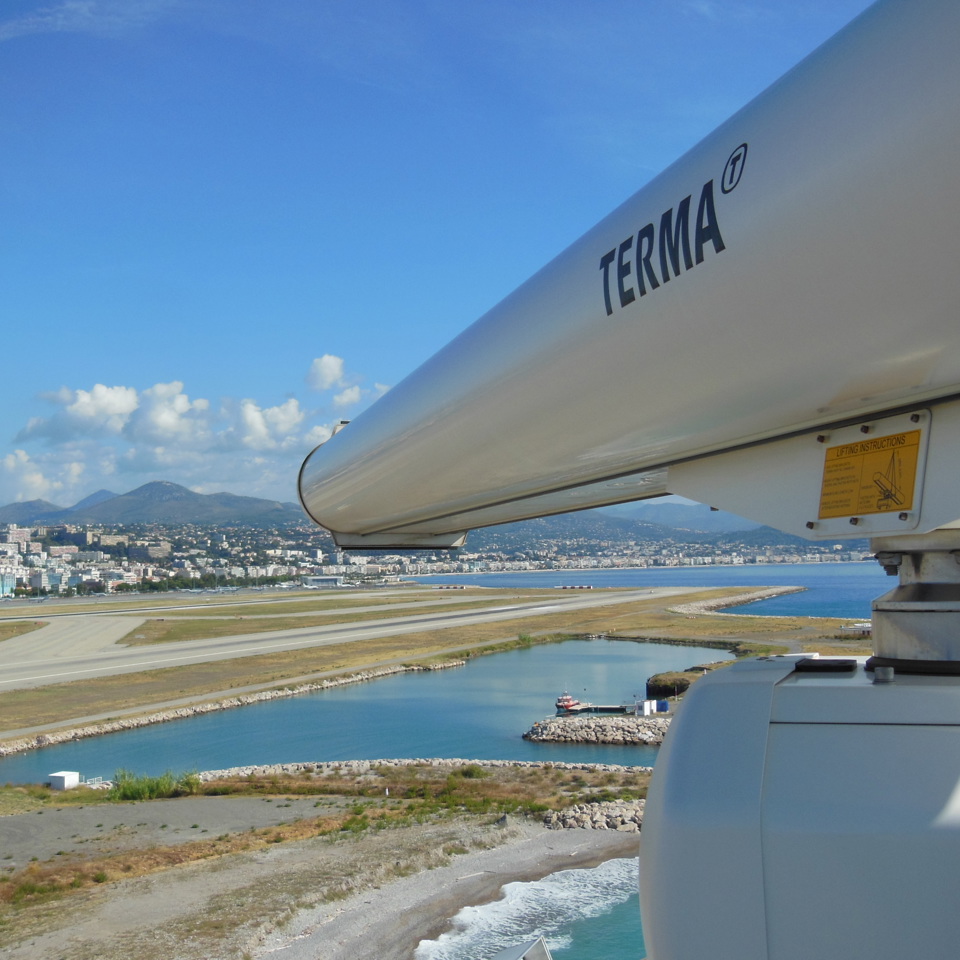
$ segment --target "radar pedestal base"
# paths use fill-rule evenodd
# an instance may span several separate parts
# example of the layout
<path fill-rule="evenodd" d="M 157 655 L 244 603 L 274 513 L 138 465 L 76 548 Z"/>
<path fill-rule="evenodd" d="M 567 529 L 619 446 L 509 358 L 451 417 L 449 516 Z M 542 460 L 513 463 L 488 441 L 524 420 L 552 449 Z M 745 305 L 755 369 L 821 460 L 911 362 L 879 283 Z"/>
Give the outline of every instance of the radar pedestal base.
<path fill-rule="evenodd" d="M 899 574 L 899 585 L 873 603 L 873 639 L 875 655 L 885 664 L 894 665 L 898 672 L 932 672 L 932 664 L 939 661 L 945 666 L 938 672 L 960 672 L 960 530 L 942 529 L 924 535 L 878 538 L 872 542 L 878 560 L 889 574 Z M 923 662 L 923 666 L 910 667 L 912 661 Z"/>
<path fill-rule="evenodd" d="M 702 960 L 706 957 L 735 957 L 739 960 L 904 960 L 922 944 L 924 957 L 953 957 L 960 942 L 960 915 L 955 902 L 960 883 L 960 677 L 895 674 L 894 682 L 876 682 L 861 658 L 847 670 L 794 670 L 795 657 L 775 657 L 739 663 L 698 680 L 681 706 L 658 760 L 645 813 L 641 844 L 641 900 L 644 934 L 650 960 Z"/>
<path fill-rule="evenodd" d="M 641 849 L 641 902 L 645 938 L 651 960 L 702 960 L 706 957 L 735 957 L 739 960 L 901 960 L 920 951 L 926 957 L 953 957 L 960 939 L 956 891 L 960 889 L 960 562 L 960 530 L 946 529 L 923 535 L 874 540 L 879 560 L 890 575 L 899 573 L 900 585 L 873 604 L 874 657 L 851 659 L 781 656 L 742 662 L 698 680 L 682 703 L 658 759 L 645 812 Z"/>

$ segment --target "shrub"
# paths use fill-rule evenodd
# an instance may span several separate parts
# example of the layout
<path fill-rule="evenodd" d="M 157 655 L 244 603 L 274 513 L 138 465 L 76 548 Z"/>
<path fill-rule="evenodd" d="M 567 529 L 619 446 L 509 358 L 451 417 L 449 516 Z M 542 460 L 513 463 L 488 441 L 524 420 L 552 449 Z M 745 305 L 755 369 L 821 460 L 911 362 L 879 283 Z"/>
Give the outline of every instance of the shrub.
<path fill-rule="evenodd" d="M 366 816 L 362 815 L 353 815 L 346 818 L 341 825 L 340 830 L 343 832 L 360 833 L 368 828 L 370 824 Z"/>
<path fill-rule="evenodd" d="M 195 795 L 200 791 L 201 783 L 199 776 L 194 772 L 175 775 L 169 771 L 157 776 L 136 775 L 130 771 L 121 768 L 116 771 L 113 781 L 113 785 L 108 794 L 109 799 L 120 801 L 137 801 Z"/>
<path fill-rule="evenodd" d="M 483 768 L 476 764 L 469 764 L 459 768 L 455 773 L 460 776 L 467 779 L 480 779 L 485 778 L 490 775 Z"/>

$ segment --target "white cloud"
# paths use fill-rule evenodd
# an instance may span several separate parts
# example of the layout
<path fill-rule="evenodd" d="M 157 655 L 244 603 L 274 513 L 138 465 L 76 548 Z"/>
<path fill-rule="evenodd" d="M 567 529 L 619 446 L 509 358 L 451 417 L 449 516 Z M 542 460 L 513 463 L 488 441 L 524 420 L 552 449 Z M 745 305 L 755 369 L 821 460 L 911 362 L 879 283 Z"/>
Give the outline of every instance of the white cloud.
<path fill-rule="evenodd" d="M 242 442 L 247 446 L 253 449 L 270 449 L 276 447 L 277 441 L 273 434 L 267 411 L 262 410 L 253 400 L 243 400 L 240 405 L 240 415 L 243 427 L 242 434 Z"/>
<path fill-rule="evenodd" d="M 331 354 L 326 354 L 321 357 L 314 359 L 307 376 L 307 382 L 311 389 L 321 391 L 344 385 L 344 359 Z"/>
<path fill-rule="evenodd" d="M 50 418 L 33 417 L 17 436 L 18 441 L 36 437 L 43 437 L 56 441 L 70 439 L 78 436 L 119 434 L 125 427 L 132 413 L 137 409 L 139 402 L 136 389 L 131 387 L 96 384 L 90 390 L 61 388 L 58 392 L 43 395 L 43 399 L 60 407 Z"/>
<path fill-rule="evenodd" d="M 192 401 L 183 390 L 184 384 L 178 380 L 167 383 L 159 383 L 142 391 L 139 408 L 131 418 L 125 432 L 128 438 L 136 442 L 167 443 L 175 441 L 179 443 L 194 444 L 208 442 L 211 430 L 208 421 L 210 402 L 202 398 Z"/>
<path fill-rule="evenodd" d="M 353 405 L 359 402 L 361 398 L 361 390 L 359 386 L 355 385 L 347 388 L 338 394 L 334 396 L 333 401 L 335 407 L 343 407 Z"/>
<path fill-rule="evenodd" d="M 338 410 L 345 407 L 354 406 L 362 402 L 376 400 L 388 390 L 390 386 L 376 382 L 373 389 L 362 387 L 359 382 L 362 378 L 344 373 L 344 359 L 331 354 L 326 354 L 313 360 L 306 379 L 311 389 L 322 391 L 336 388 L 340 389 L 332 398 L 333 408 Z"/>
<path fill-rule="evenodd" d="M 61 488 L 62 484 L 47 478 L 44 474 L 41 466 L 34 462 L 28 454 L 20 448 L 0 459 L 0 467 L 7 478 L 8 482 L 13 484 L 17 491 L 16 500 L 23 501 L 48 498 Z"/>
<path fill-rule="evenodd" d="M 307 432 L 305 439 L 309 448 L 312 449 L 327 441 L 332 435 L 332 428 L 325 425 L 317 425 Z"/>
<path fill-rule="evenodd" d="M 305 416 L 296 399 L 291 398 L 281 405 L 265 409 L 264 414 L 265 419 L 275 433 L 286 436 L 291 434 L 302 422 Z"/>
<path fill-rule="evenodd" d="M 122 453 L 116 464 L 116 471 L 126 473 L 148 473 L 173 469 L 180 470 L 190 466 L 202 464 L 204 458 L 201 453 L 181 445 L 167 446 L 163 444 L 133 446 Z"/>
<path fill-rule="evenodd" d="M 138 406 L 137 392 L 134 388 L 121 386 L 110 387 L 97 383 L 90 391 L 80 389 L 76 391 L 73 401 L 64 407 L 66 414 L 76 423 L 87 423 L 93 427 L 100 426 L 112 433 L 117 433 L 122 429 L 130 415 Z"/>
<path fill-rule="evenodd" d="M 287 500 L 295 499 L 296 474 L 305 454 L 329 438 L 340 408 L 366 403 L 387 389 L 379 383 L 373 391 L 345 381 L 342 359 L 326 355 L 313 363 L 314 383 L 337 383 L 340 388 L 323 408 L 305 409 L 295 396 L 269 406 L 253 398 L 221 398 L 216 402 L 190 396 L 182 381 L 161 382 L 140 390 L 132 386 L 96 384 L 88 388 L 63 388 L 38 395 L 53 410 L 46 416 L 34 416 L 18 433 L 18 450 L 0 458 L 0 503 L 44 497 L 67 507 L 104 486 L 121 494 L 151 480 L 168 480 L 197 489 L 214 489 Z"/>
<path fill-rule="evenodd" d="M 221 413 L 226 424 L 216 438 L 216 447 L 222 451 L 244 448 L 260 450 L 273 450 L 303 447 L 305 441 L 298 431 L 307 416 L 295 398 L 290 398 L 282 404 L 264 408 L 251 399 L 244 399 L 237 404 L 233 402 L 226 403 Z"/>

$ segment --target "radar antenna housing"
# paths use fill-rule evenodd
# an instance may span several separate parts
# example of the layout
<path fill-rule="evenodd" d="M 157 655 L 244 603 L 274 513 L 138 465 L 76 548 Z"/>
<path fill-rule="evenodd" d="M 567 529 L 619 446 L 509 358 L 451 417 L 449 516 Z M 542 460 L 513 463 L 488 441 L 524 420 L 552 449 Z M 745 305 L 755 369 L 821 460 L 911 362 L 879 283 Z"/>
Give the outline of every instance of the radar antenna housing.
<path fill-rule="evenodd" d="M 657 762 L 642 834 L 640 903 L 651 960 L 831 960 L 953 956 L 960 939 L 960 667 L 960 271 L 956 267 L 960 133 L 960 5 L 946 0 L 881 0 L 632 197 L 433 358 L 306 458 L 298 487 L 305 510 L 346 548 L 455 548 L 475 526 L 676 493 L 818 541 L 870 537 L 880 562 L 899 584 L 873 604 L 874 658 L 783 656 L 748 660 L 699 680 L 681 706 Z"/>

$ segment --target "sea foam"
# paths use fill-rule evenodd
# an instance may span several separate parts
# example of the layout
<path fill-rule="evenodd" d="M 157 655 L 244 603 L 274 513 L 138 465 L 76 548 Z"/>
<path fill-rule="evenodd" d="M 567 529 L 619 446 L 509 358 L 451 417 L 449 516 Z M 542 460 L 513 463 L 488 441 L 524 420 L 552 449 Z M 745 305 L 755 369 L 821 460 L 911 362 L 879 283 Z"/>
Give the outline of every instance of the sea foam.
<path fill-rule="evenodd" d="M 538 881 L 509 883 L 503 887 L 501 899 L 481 906 L 470 906 L 463 909 L 452 919 L 454 929 L 435 940 L 422 940 L 415 953 L 415 960 L 482 960 L 508 947 L 543 936 L 551 950 L 561 950 L 571 945 L 571 924 L 608 913 L 616 906 L 636 897 L 638 884 L 638 859 L 613 859 L 593 869 L 573 869 L 552 874 Z"/>

